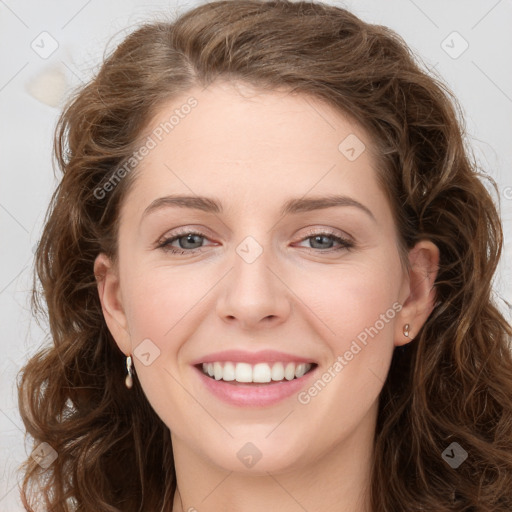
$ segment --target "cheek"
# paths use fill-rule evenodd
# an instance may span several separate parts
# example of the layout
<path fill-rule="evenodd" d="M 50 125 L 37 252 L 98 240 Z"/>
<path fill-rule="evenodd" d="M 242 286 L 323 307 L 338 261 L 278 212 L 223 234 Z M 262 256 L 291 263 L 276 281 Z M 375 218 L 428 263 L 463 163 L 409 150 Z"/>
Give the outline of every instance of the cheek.
<path fill-rule="evenodd" d="M 323 333 L 323 340 L 328 356 L 322 360 L 323 370 L 316 382 L 302 391 L 298 397 L 299 403 L 316 418 L 329 413 L 329 425 L 325 433 L 325 438 L 334 441 L 339 432 L 348 432 L 359 424 L 375 402 L 386 379 L 394 348 L 394 325 L 401 306 L 398 302 L 399 269 L 390 261 L 387 267 L 381 261 L 380 265 L 356 265 L 331 273 L 328 278 L 315 279 L 316 287 L 304 286 L 301 290 L 304 300 L 313 311 L 314 331 Z"/>
<path fill-rule="evenodd" d="M 397 301 L 400 280 L 399 269 L 395 261 L 389 261 L 387 266 L 381 258 L 378 265 L 370 262 L 335 268 L 322 275 L 316 274 L 313 279 L 301 278 L 294 283 L 298 294 L 324 325 L 322 332 L 326 332 L 326 338 L 334 340 L 331 347 L 338 352 L 346 350 L 351 341 L 359 335 L 362 339 L 369 328 L 376 326 L 380 336 L 385 337 L 392 332 L 392 327 L 397 311 L 400 307 Z"/>
<path fill-rule="evenodd" d="M 187 272 L 179 268 L 173 269 L 169 267 L 149 268 L 139 264 L 137 273 L 127 271 L 125 275 L 125 288 L 126 312 L 134 357 L 136 375 L 150 404 L 164 422 L 175 427 L 176 416 L 169 417 L 169 411 L 193 409 L 197 405 L 180 382 L 178 362 L 181 347 L 192 335 L 198 324 L 193 320 L 198 313 L 200 300 L 216 281 L 213 275 L 211 285 L 206 282 L 204 273 Z M 148 359 L 144 358 L 144 354 L 149 354 Z"/>
<path fill-rule="evenodd" d="M 311 268 L 306 271 L 293 271 L 283 277 L 293 291 L 288 300 L 299 302 L 296 309 L 313 320 L 316 316 L 316 328 L 330 338 L 334 335 L 343 350 L 347 340 L 355 337 L 378 321 L 381 314 L 386 314 L 396 301 L 400 278 L 398 260 L 390 255 L 383 255 L 342 265 L 327 265 L 323 268 Z M 189 320 L 200 313 L 202 302 L 212 307 L 211 301 L 207 299 L 208 292 L 213 290 L 218 282 L 218 269 L 201 268 L 161 266 L 147 268 L 140 262 L 132 262 L 122 278 L 126 284 L 123 291 L 128 321 L 133 347 L 146 338 L 150 338 L 163 350 L 175 333 L 179 333 L 181 337 L 186 336 Z M 144 269 L 131 273 L 130 268 Z"/>
<path fill-rule="evenodd" d="M 145 270 L 135 275 L 127 275 L 126 300 L 127 306 L 126 310 L 131 333 L 141 334 L 145 336 L 151 332 L 156 337 L 160 338 L 166 333 L 198 303 L 205 292 L 206 283 L 203 274 L 201 279 L 198 272 L 188 272 L 178 268 L 155 268 Z"/>

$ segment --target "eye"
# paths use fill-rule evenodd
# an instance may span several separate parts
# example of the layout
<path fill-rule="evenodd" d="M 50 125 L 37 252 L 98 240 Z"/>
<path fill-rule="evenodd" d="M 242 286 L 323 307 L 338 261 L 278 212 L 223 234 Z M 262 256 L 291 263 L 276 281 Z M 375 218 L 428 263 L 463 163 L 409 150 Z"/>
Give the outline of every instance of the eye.
<path fill-rule="evenodd" d="M 174 254 L 189 254 L 198 252 L 203 248 L 202 241 L 208 237 L 203 233 L 195 231 L 183 231 L 171 237 L 165 238 L 158 243 L 157 247 L 165 251 Z M 314 245 L 318 244 L 321 247 L 306 247 L 306 249 L 323 252 L 331 252 L 345 250 L 349 250 L 355 246 L 354 242 L 346 238 L 344 238 L 333 233 L 325 232 L 311 232 L 304 238 L 301 241 L 311 240 Z M 340 244 L 334 248 L 332 246 L 332 242 Z M 178 247 L 171 245 L 178 241 Z M 328 241 L 330 238 L 331 242 Z"/>
<path fill-rule="evenodd" d="M 320 247 L 305 247 L 308 249 L 314 250 L 318 250 L 321 252 L 329 252 L 345 250 L 349 250 L 355 246 L 354 242 L 346 238 L 337 235 L 331 232 L 310 232 L 307 237 L 303 238 L 302 241 L 311 240 L 310 244 L 315 245 L 320 245 Z M 332 241 L 330 244 L 328 241 L 329 239 L 339 244 L 339 246 L 334 248 L 332 246 Z M 327 243 L 328 247 L 325 247 Z"/>
<path fill-rule="evenodd" d="M 186 231 L 177 234 L 169 238 L 164 238 L 157 246 L 167 252 L 170 252 L 174 254 L 182 254 L 197 252 L 201 247 L 194 247 L 194 245 L 201 244 L 201 240 L 197 239 L 206 239 L 206 235 L 202 233 L 193 231 Z M 177 240 L 179 247 L 172 246 L 171 244 Z"/>

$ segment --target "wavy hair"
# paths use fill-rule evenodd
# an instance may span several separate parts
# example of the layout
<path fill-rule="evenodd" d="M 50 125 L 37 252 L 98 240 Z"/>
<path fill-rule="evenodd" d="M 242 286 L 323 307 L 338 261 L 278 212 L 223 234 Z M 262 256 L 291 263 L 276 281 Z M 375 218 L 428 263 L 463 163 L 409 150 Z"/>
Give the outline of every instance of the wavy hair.
<path fill-rule="evenodd" d="M 512 328 L 497 307 L 491 283 L 502 251 L 503 236 L 499 213 L 465 139 L 463 114 L 448 86 L 429 74 L 400 37 L 387 27 L 365 23 L 347 10 L 318 2 L 277 0 L 225 0 L 201 5 L 172 20 L 143 24 L 107 56 L 93 79 L 74 93 L 63 110 L 55 132 L 54 157 L 63 176 L 52 197 L 36 254 L 31 304 L 35 316 L 47 318 L 52 342 L 33 356 L 19 372 L 19 411 L 34 447 L 46 442 L 59 454 L 45 470 L 30 456 L 20 468 L 24 473 L 21 493 L 26 511 L 41 503 L 53 512 L 126 512 L 171 510 L 176 480 L 169 430 L 149 404 L 136 377 L 132 391 L 124 387 L 124 357 L 111 336 L 103 317 L 92 264 L 101 251 L 115 259 L 119 209 L 136 173 L 129 173 L 101 199 L 95 192 L 127 162 L 139 145 L 147 123 L 163 104 L 188 92 L 194 85 L 206 86 L 217 80 L 240 81 L 270 92 L 279 88 L 314 97 L 353 118 L 368 131 L 377 150 L 380 183 L 389 200 L 404 251 L 423 238 L 433 241 L 440 249 L 436 306 L 413 341 L 395 349 L 388 375 L 380 395 L 371 483 L 372 512 L 424 511 L 510 512 L 512 505 Z M 466 460 L 455 470 L 443 458 L 442 453 L 455 441 L 469 454 Z"/>

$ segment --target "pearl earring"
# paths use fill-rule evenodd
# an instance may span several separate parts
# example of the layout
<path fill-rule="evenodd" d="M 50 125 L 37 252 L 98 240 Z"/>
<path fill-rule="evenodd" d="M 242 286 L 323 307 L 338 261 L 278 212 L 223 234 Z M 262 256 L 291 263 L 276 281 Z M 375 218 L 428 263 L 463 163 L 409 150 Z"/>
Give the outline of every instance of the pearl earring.
<path fill-rule="evenodd" d="M 132 370 L 132 360 L 131 356 L 127 356 L 126 361 L 126 366 L 128 374 L 127 375 L 125 379 L 125 384 L 128 389 L 131 389 L 133 385 Z"/>
<path fill-rule="evenodd" d="M 403 332 L 404 336 L 409 337 L 409 328 L 410 328 L 409 324 L 405 324 L 403 330 Z"/>

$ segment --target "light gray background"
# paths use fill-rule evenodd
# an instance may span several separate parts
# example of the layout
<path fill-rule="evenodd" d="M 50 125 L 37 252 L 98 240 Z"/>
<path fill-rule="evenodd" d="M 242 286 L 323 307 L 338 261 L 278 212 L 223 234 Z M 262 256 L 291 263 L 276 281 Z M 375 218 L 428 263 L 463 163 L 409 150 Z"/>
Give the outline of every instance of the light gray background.
<path fill-rule="evenodd" d="M 52 137 L 62 100 L 68 90 L 89 78 L 99 65 L 106 48 L 111 49 L 142 20 L 171 16 L 199 3 L 128 0 L 49 0 L 42 2 L 22 0 L 0 0 L 0 173 L 0 219 L 1 233 L 0 310 L 2 335 L 0 342 L 0 512 L 22 511 L 18 496 L 16 467 L 26 457 L 22 424 L 17 411 L 15 375 L 26 360 L 41 344 L 45 334 L 31 318 L 29 309 L 33 248 L 37 242 L 50 195 L 55 187 L 51 158 Z M 500 307 L 510 320 L 510 309 L 505 302 L 512 303 L 512 57 L 512 0 L 506 0 L 355 0 L 336 3 L 346 7 L 367 21 L 392 27 L 403 37 L 433 73 L 441 75 L 458 97 L 465 113 L 467 132 L 481 166 L 497 181 L 506 238 L 505 250 L 495 283 L 495 292 L 501 296 Z M 31 44 L 41 53 L 51 49 L 51 40 L 40 33 L 47 31 L 58 44 L 57 50 L 46 59 L 35 52 Z M 469 46 L 459 57 L 466 41 Z"/>

